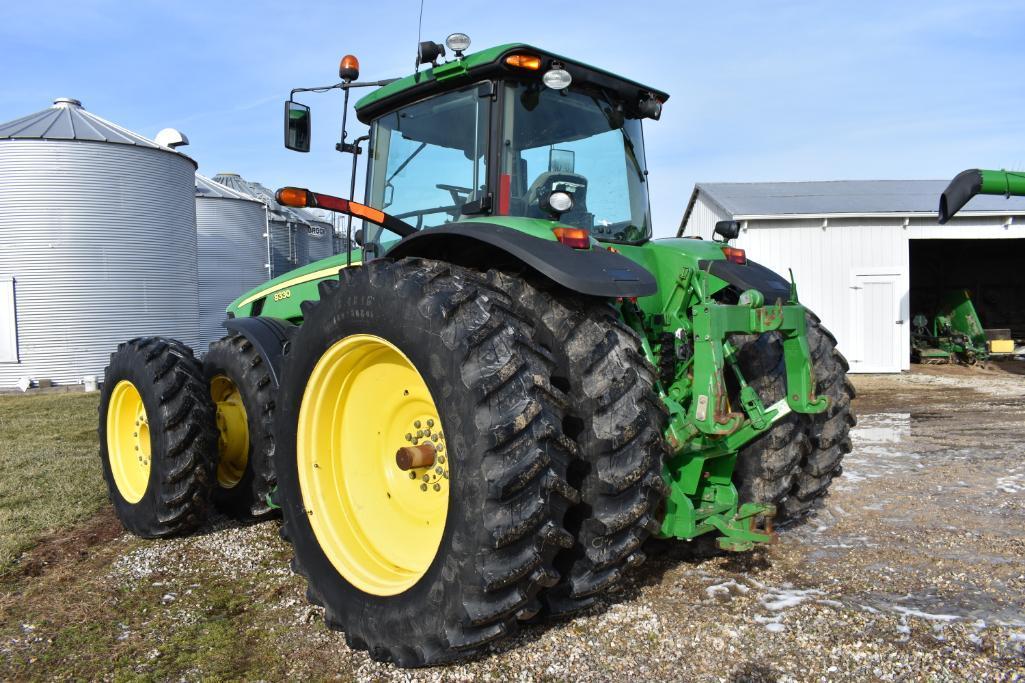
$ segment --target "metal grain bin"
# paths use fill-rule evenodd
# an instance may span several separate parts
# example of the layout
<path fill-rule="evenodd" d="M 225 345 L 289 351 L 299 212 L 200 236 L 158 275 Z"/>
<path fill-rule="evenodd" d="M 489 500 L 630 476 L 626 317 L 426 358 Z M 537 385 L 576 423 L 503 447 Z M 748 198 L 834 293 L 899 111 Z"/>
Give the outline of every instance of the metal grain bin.
<path fill-rule="evenodd" d="M 227 305 L 244 292 L 257 286 L 269 279 L 268 213 L 263 202 L 247 194 L 237 191 L 196 174 L 196 227 L 198 239 L 200 343 L 204 350 L 209 343 L 225 335 L 226 331 L 222 326 Z"/>
<path fill-rule="evenodd" d="M 330 222 L 317 217 L 308 225 L 306 229 L 309 235 L 308 246 L 307 244 L 309 262 L 317 261 L 332 256 L 335 252 L 336 245 L 333 238 L 333 227 Z"/>
<path fill-rule="evenodd" d="M 268 218 L 271 249 L 271 277 L 275 277 L 324 257 L 319 254 L 330 255 L 331 240 L 326 238 L 324 249 L 319 248 L 318 238 L 311 236 L 311 226 L 315 226 L 319 221 L 311 212 L 278 204 L 274 199 L 274 192 L 258 182 L 248 181 L 234 173 L 219 173 L 213 180 L 232 189 L 260 199 L 268 208 Z M 322 221 L 316 231 L 325 230 Z M 315 243 L 311 249 L 311 242 Z"/>
<path fill-rule="evenodd" d="M 0 388 L 11 388 L 22 378 L 75 384 L 87 375 L 100 375 L 118 343 L 139 335 L 169 335 L 194 346 L 198 341 L 197 250 L 194 190 L 195 163 L 190 158 L 85 111 L 77 100 L 61 98 L 50 108 L 0 126 L 0 284 L 0 346 Z"/>

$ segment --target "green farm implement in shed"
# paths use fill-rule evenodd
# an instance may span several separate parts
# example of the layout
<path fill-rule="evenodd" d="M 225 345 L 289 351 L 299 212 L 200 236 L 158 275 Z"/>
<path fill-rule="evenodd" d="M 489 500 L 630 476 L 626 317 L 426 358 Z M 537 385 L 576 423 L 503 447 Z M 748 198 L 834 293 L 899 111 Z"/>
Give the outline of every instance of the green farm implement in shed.
<path fill-rule="evenodd" d="M 327 625 L 344 631 L 350 645 L 404 666 L 431 665 L 474 654 L 527 619 L 583 610 L 643 560 L 649 537 L 691 539 L 711 533 L 723 550 L 745 551 L 774 539 L 773 522 L 798 520 L 822 499 L 849 449 L 853 392 L 834 338 L 799 300 L 796 283 L 762 267 L 733 244 L 741 226 L 728 220 L 716 225 L 716 239 L 653 239 L 642 123 L 658 120 L 669 95 L 652 87 L 526 44 L 509 44 L 469 54 L 467 37 L 456 33 L 446 42 L 454 58 L 430 40 L 419 46 L 415 75 L 363 84 L 355 57 L 343 58 L 337 85 L 295 89 L 285 106 L 285 145 L 300 152 L 310 149 L 310 108 L 294 99 L 300 93 L 375 88 L 354 106 L 368 133 L 350 139 L 345 124 L 337 150 L 367 161 L 363 202 L 291 186 L 277 191 L 280 204 L 330 210 L 348 217 L 351 251 L 295 271 L 240 296 L 228 309 L 227 335 L 199 362 L 186 347 L 165 339 L 134 339 L 115 352 L 103 386 L 102 448 L 111 497 L 125 526 L 147 537 L 186 532 L 200 523 L 209 498 L 239 517 L 283 514 L 282 536 L 295 548 L 293 567 L 307 578 L 309 599 L 325 608 Z"/>

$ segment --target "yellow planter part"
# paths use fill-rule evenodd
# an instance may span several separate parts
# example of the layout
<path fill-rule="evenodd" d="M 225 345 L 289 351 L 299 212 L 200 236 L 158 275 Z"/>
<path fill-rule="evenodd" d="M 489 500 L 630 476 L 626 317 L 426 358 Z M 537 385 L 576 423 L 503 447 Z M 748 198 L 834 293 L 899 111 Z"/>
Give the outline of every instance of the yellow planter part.
<path fill-rule="evenodd" d="M 222 488 L 232 488 L 238 484 L 244 475 L 248 461 L 249 447 L 250 443 L 249 438 L 247 414 L 239 390 L 232 380 L 224 375 L 216 375 L 211 381 L 210 388 L 211 396 L 216 407 L 216 422 L 219 433 L 218 444 L 219 457 L 217 471 L 217 481 Z"/>
<path fill-rule="evenodd" d="M 338 341 L 322 355 L 311 374 L 302 399 L 297 430 L 297 465 L 303 505 L 320 547 L 338 572 L 350 583 L 366 593 L 383 596 L 397 595 L 411 587 L 425 574 L 435 557 L 444 531 L 448 509 L 450 459 L 439 414 L 426 383 L 412 362 L 393 344 L 375 335 L 357 334 Z M 416 456 L 398 457 L 400 450 Z M 418 466 L 409 466 L 410 457 Z"/>
<path fill-rule="evenodd" d="M 1016 348 L 1013 340 L 1008 339 L 1006 340 L 991 340 L 988 342 L 990 346 L 990 353 L 997 354 L 1012 354 Z"/>
<path fill-rule="evenodd" d="M 151 443 L 148 419 L 141 395 L 133 383 L 127 380 L 120 380 L 112 392 L 106 417 L 107 452 L 114 481 L 120 494 L 128 503 L 135 504 L 142 500 L 148 486 L 151 467 Z"/>

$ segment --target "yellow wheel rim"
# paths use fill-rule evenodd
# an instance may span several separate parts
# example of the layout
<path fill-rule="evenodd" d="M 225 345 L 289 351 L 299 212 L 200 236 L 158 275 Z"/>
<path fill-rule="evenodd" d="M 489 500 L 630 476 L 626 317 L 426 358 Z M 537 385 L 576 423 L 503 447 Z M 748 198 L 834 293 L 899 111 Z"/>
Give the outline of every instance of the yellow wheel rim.
<path fill-rule="evenodd" d="M 338 572 L 350 583 L 366 593 L 383 596 L 395 595 L 413 586 L 426 572 L 437 554 L 448 511 L 450 460 L 439 415 L 426 383 L 411 361 L 394 344 L 376 336 L 360 334 L 347 337 L 333 344 L 316 363 L 302 398 L 297 431 L 297 466 L 304 509 L 321 548 Z M 432 444 L 436 451 L 433 465 L 403 471 L 396 462 L 396 452 L 404 446 Z"/>
<path fill-rule="evenodd" d="M 108 458 L 115 484 L 122 497 L 129 503 L 134 504 L 142 499 L 147 489 L 151 466 L 151 440 L 147 414 L 140 393 L 129 380 L 120 380 L 112 391 L 106 418 L 106 434 Z"/>
<path fill-rule="evenodd" d="M 238 484 L 244 475 L 248 461 L 249 449 L 249 437 L 247 416 L 240 392 L 232 380 L 224 375 L 217 375 L 211 381 L 210 392 L 216 407 L 216 422 L 219 432 L 218 449 L 219 455 L 217 473 L 217 481 L 222 488 L 232 488 Z"/>

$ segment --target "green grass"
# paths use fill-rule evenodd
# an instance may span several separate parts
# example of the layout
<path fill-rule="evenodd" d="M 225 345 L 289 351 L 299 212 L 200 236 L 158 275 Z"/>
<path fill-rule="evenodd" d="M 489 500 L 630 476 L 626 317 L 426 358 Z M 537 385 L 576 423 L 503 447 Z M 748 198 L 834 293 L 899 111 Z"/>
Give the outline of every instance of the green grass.
<path fill-rule="evenodd" d="M 97 420 L 98 393 L 49 393 L 30 395 L 0 395 L 0 572 L 7 568 L 19 554 L 47 534 L 90 517 L 107 501 L 98 453 Z"/>

